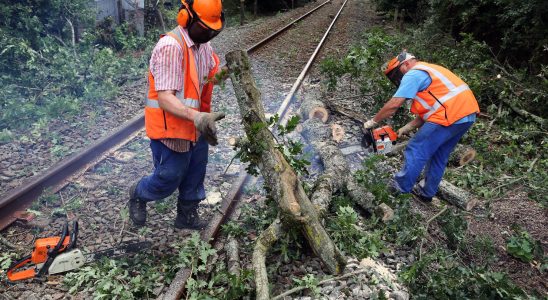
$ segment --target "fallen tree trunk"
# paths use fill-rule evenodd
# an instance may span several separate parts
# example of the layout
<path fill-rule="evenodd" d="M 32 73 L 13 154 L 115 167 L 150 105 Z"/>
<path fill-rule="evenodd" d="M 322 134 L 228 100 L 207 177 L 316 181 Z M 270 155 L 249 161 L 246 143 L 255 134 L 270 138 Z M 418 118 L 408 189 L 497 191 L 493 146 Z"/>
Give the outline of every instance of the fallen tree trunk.
<path fill-rule="evenodd" d="M 323 123 L 317 118 L 311 118 L 302 123 L 303 127 L 302 135 L 316 150 L 319 154 L 324 166 L 324 173 L 317 179 L 311 199 L 321 215 L 325 214 L 328 208 L 331 198 L 334 193 L 346 190 L 354 202 L 364 209 L 369 210 L 372 206 L 374 196 L 356 182 L 354 177 L 351 173 L 347 162 L 343 154 L 332 137 L 333 133 L 329 125 Z M 311 91 L 304 96 L 300 112 L 301 116 L 307 116 L 311 114 L 307 109 L 315 106 L 309 105 L 310 102 L 315 103 L 320 96 L 318 92 Z"/>
<path fill-rule="evenodd" d="M 337 274 L 343 270 L 346 261 L 320 223 L 318 212 L 307 196 L 297 175 L 285 159 L 283 155 L 277 148 L 272 134 L 267 127 L 260 93 L 251 74 L 249 59 L 245 51 L 232 51 L 225 56 L 240 110 L 244 127 L 249 141 L 254 141 L 251 160 L 256 163 L 263 176 L 270 195 L 278 204 L 281 210 L 280 218 L 285 223 L 300 227 L 312 250 L 319 257 L 330 273 Z"/>

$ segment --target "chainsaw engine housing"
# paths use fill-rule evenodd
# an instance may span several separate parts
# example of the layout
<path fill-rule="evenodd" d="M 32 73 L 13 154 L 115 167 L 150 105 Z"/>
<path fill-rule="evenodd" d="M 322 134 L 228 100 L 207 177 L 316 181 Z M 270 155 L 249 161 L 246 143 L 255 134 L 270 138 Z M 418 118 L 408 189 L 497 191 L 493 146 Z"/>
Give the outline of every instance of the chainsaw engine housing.
<path fill-rule="evenodd" d="M 386 154 L 391 152 L 394 144 L 396 144 L 397 136 L 396 132 L 391 127 L 387 125 L 382 127 L 374 129 L 369 129 L 364 136 L 362 140 L 362 146 L 366 148 L 372 147 L 374 153 L 381 154 Z"/>

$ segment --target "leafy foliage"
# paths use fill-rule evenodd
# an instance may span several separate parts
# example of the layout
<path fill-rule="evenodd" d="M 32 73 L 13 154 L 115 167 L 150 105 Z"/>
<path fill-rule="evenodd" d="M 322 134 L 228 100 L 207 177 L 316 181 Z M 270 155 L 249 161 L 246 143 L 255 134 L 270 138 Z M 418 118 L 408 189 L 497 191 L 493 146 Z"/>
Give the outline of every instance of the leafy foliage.
<path fill-rule="evenodd" d="M 320 291 L 319 284 L 319 280 L 312 274 L 306 274 L 306 275 L 301 278 L 302 279 L 294 278 L 293 279 L 297 284 L 299 286 L 305 287 L 310 290 L 312 291 L 313 295 L 317 297 L 318 296 Z"/>
<path fill-rule="evenodd" d="M 339 248 L 347 254 L 357 258 L 376 257 L 380 255 L 385 249 L 384 243 L 381 239 L 382 231 L 380 230 L 368 231 L 358 225 L 358 215 L 352 207 L 348 206 L 342 206 L 337 209 L 336 215 L 328 224 L 328 229 L 332 238 Z"/>
<path fill-rule="evenodd" d="M 540 242 L 533 239 L 530 234 L 526 231 L 517 229 L 515 233 L 509 237 L 507 243 L 506 247 L 508 254 L 509 254 L 525 262 L 530 262 L 537 257 L 542 259 L 543 255 L 543 249 Z"/>
<path fill-rule="evenodd" d="M 492 1 L 454 0 L 422 0 L 418 1 L 400 0 L 393 1 L 385 0 L 375 0 L 380 10 L 391 11 L 395 9 L 405 9 L 408 16 L 412 16 L 414 20 L 436 28 L 450 34 L 456 39 L 461 39 L 460 33 L 470 34 L 477 40 L 484 42 L 491 47 L 499 60 L 508 62 L 515 67 L 524 67 L 529 69 L 532 75 L 542 70 L 542 65 L 548 64 L 548 59 L 543 54 L 548 43 L 548 38 L 546 34 L 546 20 L 545 16 L 548 12 L 548 8 L 543 0 L 521 1 L 502 0 Z"/>
<path fill-rule="evenodd" d="M 260 122 L 252 124 L 251 130 L 247 135 L 247 139 L 237 144 L 235 148 L 237 152 L 235 157 L 246 163 L 250 163 L 246 167 L 246 171 L 252 175 L 259 175 L 258 168 L 262 153 L 268 148 L 267 142 L 257 137 L 259 132 L 279 122 L 279 116 L 276 114 L 268 119 L 267 122 Z M 283 155 L 286 160 L 289 164 L 299 175 L 308 174 L 307 167 L 310 163 L 302 154 L 304 145 L 300 142 L 287 139 L 287 135 L 293 131 L 299 123 L 300 118 L 297 116 L 293 116 L 288 121 L 286 125 L 277 125 L 275 131 L 278 138 L 273 135 L 277 142 L 275 146 Z M 282 142 L 280 144 L 280 138 Z"/>
<path fill-rule="evenodd" d="M 402 279 L 410 288 L 414 298 L 419 299 L 526 299 L 527 295 L 518 287 L 513 284 L 505 274 L 474 267 L 468 268 L 463 266 L 459 260 L 449 253 L 441 249 L 437 249 L 433 252 L 428 254 L 422 259 L 416 262 L 404 270 L 400 275 Z"/>
<path fill-rule="evenodd" d="M 112 43 L 103 43 L 101 36 L 106 36 L 103 30 L 93 31 L 94 13 L 88 1 L 48 1 L 26 0 L 2 5 L 0 12 L 0 43 L 4 46 L 0 53 L 0 74 L 4 87 L 0 93 L 0 127 L 3 128 L 1 141 L 9 141 L 11 131 L 30 131 L 36 136 L 47 130 L 52 120 L 62 119 L 70 122 L 76 115 L 87 114 L 97 111 L 101 112 L 104 101 L 112 100 L 124 83 L 141 77 L 146 64 L 146 57 L 142 55 L 119 55 L 123 52 L 145 49 L 146 39 L 137 37 L 128 24 L 112 28 L 108 36 L 112 37 Z M 59 147 L 52 154 L 67 152 Z M 84 28 L 83 32 L 78 32 L 79 28 Z"/>

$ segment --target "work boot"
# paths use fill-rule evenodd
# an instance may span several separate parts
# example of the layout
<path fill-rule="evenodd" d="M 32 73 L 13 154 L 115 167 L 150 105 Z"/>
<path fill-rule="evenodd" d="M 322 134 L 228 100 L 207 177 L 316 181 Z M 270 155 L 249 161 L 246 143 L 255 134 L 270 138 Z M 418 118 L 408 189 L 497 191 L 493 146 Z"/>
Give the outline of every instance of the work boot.
<path fill-rule="evenodd" d="M 177 215 L 175 221 L 174 226 L 179 229 L 192 229 L 201 230 L 207 226 L 207 222 L 201 220 L 198 213 L 199 201 L 187 201 L 179 200 L 177 206 Z"/>
<path fill-rule="evenodd" d="M 146 202 L 140 199 L 136 195 L 136 188 L 139 182 L 132 185 L 129 190 L 129 194 L 130 198 L 128 203 L 129 211 L 129 215 L 134 224 L 138 226 L 141 226 L 145 224 L 147 215 L 146 208 Z"/>
<path fill-rule="evenodd" d="M 427 203 L 431 203 L 432 201 L 432 197 L 430 197 L 424 196 L 422 188 L 419 184 L 416 184 L 413 188 L 411 192 L 414 196 L 415 196 L 420 200 Z"/>

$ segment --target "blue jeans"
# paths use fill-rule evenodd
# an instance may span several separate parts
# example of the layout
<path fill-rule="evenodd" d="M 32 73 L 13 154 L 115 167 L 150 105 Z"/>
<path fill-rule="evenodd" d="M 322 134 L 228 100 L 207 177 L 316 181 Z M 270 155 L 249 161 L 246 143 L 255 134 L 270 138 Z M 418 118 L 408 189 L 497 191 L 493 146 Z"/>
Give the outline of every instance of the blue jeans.
<path fill-rule="evenodd" d="M 204 181 L 208 156 L 208 144 L 204 138 L 200 138 L 196 144 L 191 146 L 191 148 L 188 152 L 180 153 L 171 150 L 158 140 L 151 140 L 150 145 L 152 152 L 154 167 L 154 172 L 150 175 L 142 178 L 137 185 L 136 190 L 136 197 L 145 201 L 153 201 L 162 199 L 168 197 L 177 189 L 179 190 L 178 201 L 199 201 L 206 198 L 204 186 Z"/>
<path fill-rule="evenodd" d="M 473 122 L 469 122 L 458 124 L 454 124 L 447 127 L 430 122 L 426 122 L 411 140 L 405 150 L 404 155 L 405 158 L 402 170 L 395 174 L 394 180 L 397 184 L 397 188 L 403 193 L 409 193 L 415 184 L 422 170 L 426 167 L 425 172 L 425 182 L 421 189 L 422 196 L 433 197 L 437 193 L 439 184 L 442 179 L 450 154 L 453 150 L 461 138 L 468 130 L 472 126 Z"/>

